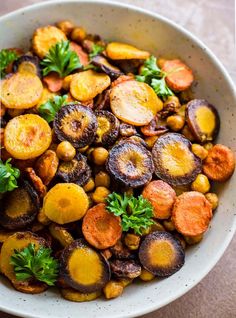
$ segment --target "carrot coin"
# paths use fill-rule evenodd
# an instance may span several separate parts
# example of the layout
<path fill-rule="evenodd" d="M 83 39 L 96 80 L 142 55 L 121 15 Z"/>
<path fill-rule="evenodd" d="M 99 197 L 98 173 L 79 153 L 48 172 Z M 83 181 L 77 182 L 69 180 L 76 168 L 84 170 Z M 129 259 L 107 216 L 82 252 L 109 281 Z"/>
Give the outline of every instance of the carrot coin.
<path fill-rule="evenodd" d="M 75 52 L 78 56 L 80 60 L 80 63 L 84 66 L 86 66 L 89 62 L 88 54 L 85 52 L 84 51 L 81 46 L 74 42 L 70 42 L 70 49 Z"/>
<path fill-rule="evenodd" d="M 173 90 L 178 92 L 179 91 L 183 91 L 190 87 L 194 79 L 192 71 L 189 67 L 180 60 L 176 59 L 172 60 L 167 60 L 163 61 L 162 68 L 163 71 L 167 73 L 166 80 L 168 86 Z"/>
<path fill-rule="evenodd" d="M 82 231 L 86 240 L 93 246 L 98 249 L 105 249 L 114 245 L 115 245 L 118 240 L 121 236 L 122 232 L 121 222 L 120 218 L 114 215 L 107 211 L 105 204 L 101 203 L 88 210 L 86 214 L 83 219 Z"/>
<path fill-rule="evenodd" d="M 168 219 L 171 215 L 172 208 L 176 197 L 176 194 L 173 188 L 165 182 L 160 180 L 150 182 L 147 186 L 146 185 L 142 193 L 143 197 L 150 201 L 154 209 L 153 213 L 155 218 L 164 219 Z"/>
<path fill-rule="evenodd" d="M 190 191 L 182 194 L 176 199 L 172 212 L 172 220 L 174 224 L 177 231 L 184 235 L 191 236 L 196 236 L 201 234 L 205 232 L 209 225 L 210 221 L 212 217 L 212 209 L 211 205 L 208 201 L 203 194 L 195 191 Z"/>
<path fill-rule="evenodd" d="M 43 78 L 43 81 L 47 86 L 49 90 L 49 91 L 54 93 L 60 91 L 62 87 L 63 82 L 63 78 L 60 78 L 59 74 L 58 74 L 55 72 L 50 72 L 48 75 Z"/>
<path fill-rule="evenodd" d="M 235 168 L 235 158 L 234 154 L 232 150 L 225 146 L 220 144 L 216 144 L 214 147 L 209 150 L 208 155 L 204 162 L 203 167 L 203 171 L 207 176 L 210 180 L 221 182 L 223 182 L 229 179 L 233 173 Z"/>

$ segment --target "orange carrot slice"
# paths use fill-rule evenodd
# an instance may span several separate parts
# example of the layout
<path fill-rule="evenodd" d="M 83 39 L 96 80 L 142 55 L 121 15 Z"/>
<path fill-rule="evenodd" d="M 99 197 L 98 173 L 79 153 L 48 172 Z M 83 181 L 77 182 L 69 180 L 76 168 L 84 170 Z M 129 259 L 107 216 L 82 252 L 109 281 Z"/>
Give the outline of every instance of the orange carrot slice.
<path fill-rule="evenodd" d="M 47 85 L 48 89 L 52 92 L 57 92 L 61 90 L 63 82 L 63 81 L 62 77 L 61 79 L 58 73 L 54 72 L 50 72 L 48 75 L 43 78 L 43 82 Z"/>
<path fill-rule="evenodd" d="M 83 51 L 82 47 L 74 42 L 70 42 L 70 49 L 75 52 L 78 56 L 80 60 L 80 63 L 84 66 L 86 66 L 89 62 L 88 54 L 87 53 Z"/>
<path fill-rule="evenodd" d="M 212 217 L 212 209 L 211 205 L 207 200 L 204 195 L 198 192 L 194 191 L 189 191 L 191 192 L 186 192 L 180 195 L 176 200 L 173 208 L 172 215 L 172 220 L 174 224 L 177 231 L 184 235 L 191 236 L 196 236 L 201 234 L 205 232 L 209 225 L 210 221 Z"/>

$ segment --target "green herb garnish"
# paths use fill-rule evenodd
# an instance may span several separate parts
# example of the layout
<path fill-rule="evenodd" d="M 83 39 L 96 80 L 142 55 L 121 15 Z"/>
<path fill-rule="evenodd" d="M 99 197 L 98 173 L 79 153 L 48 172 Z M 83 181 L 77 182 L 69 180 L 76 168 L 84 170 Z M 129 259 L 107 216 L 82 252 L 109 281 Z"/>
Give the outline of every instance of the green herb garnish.
<path fill-rule="evenodd" d="M 2 160 L 0 160 L 0 193 L 4 193 L 8 191 L 11 191 L 18 187 L 17 184 L 17 179 L 19 178 L 20 174 L 20 170 L 14 167 L 10 164 L 11 158 L 9 158 L 4 164 Z"/>
<path fill-rule="evenodd" d="M 38 110 L 40 114 L 41 118 L 42 117 L 49 123 L 53 121 L 56 114 L 60 109 L 62 106 L 66 104 L 67 95 L 62 95 L 64 96 L 55 96 L 51 99 L 39 106 Z"/>
<path fill-rule="evenodd" d="M 0 52 L 0 78 L 3 78 L 6 74 L 5 72 L 8 65 L 17 59 L 18 57 L 17 53 L 14 51 L 13 51 L 6 49 L 2 49 Z"/>
<path fill-rule="evenodd" d="M 33 278 L 37 280 L 45 283 L 52 287 L 57 279 L 59 266 L 58 261 L 51 256 L 52 249 L 41 246 L 36 251 L 35 244 L 30 243 L 27 247 L 20 251 L 14 249 L 14 253 L 11 257 L 10 264 L 13 265 L 15 274 L 16 275 L 16 279 L 20 281 L 24 281 Z"/>
<path fill-rule="evenodd" d="M 92 47 L 92 51 L 90 52 L 89 57 L 91 59 L 96 56 L 100 54 L 100 53 L 104 51 L 105 48 L 102 46 L 95 43 L 94 43 Z"/>
<path fill-rule="evenodd" d="M 72 72 L 77 69 L 82 68 L 82 65 L 78 56 L 75 52 L 70 49 L 70 45 L 69 41 L 62 41 L 57 43 L 49 49 L 49 51 L 45 58 L 42 60 L 41 64 L 44 68 L 43 69 L 43 76 L 45 76 L 50 72 L 55 72 L 59 74 L 61 78 L 62 78 L 68 75 Z"/>
<path fill-rule="evenodd" d="M 133 196 L 128 196 L 125 194 L 121 195 L 114 192 L 108 196 L 106 200 L 107 204 L 106 209 L 110 212 L 117 216 L 120 216 L 122 221 L 122 228 L 126 233 L 129 229 L 133 229 L 135 233 L 140 235 L 142 234 L 142 230 L 146 229 L 154 223 L 152 219 L 153 215 L 153 208 L 150 202 L 141 195 L 137 199 Z"/>
<path fill-rule="evenodd" d="M 165 77 L 169 74 L 165 72 L 163 72 L 157 65 L 156 57 L 152 56 L 145 61 L 141 71 L 141 74 L 136 76 L 136 79 L 141 82 L 144 82 L 148 84 L 153 88 L 157 95 L 158 96 L 164 100 L 169 96 L 175 95 L 174 94 L 167 85 L 165 79 Z"/>

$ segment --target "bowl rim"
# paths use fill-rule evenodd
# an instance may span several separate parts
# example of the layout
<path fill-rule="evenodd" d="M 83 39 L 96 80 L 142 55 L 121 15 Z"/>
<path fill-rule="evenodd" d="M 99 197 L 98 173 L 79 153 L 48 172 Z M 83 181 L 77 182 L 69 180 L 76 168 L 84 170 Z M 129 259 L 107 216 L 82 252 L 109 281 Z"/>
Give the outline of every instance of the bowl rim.
<path fill-rule="evenodd" d="M 83 4 L 89 3 L 99 5 L 99 4 L 117 8 L 125 8 L 138 13 L 144 14 L 153 18 L 161 21 L 177 30 L 187 37 L 199 47 L 201 47 L 212 61 L 214 65 L 222 74 L 224 79 L 228 84 L 236 100 L 236 86 L 233 81 L 228 72 L 222 63 L 203 41 L 179 24 L 157 13 L 138 7 L 134 5 L 107 0 L 50 0 L 45 2 L 35 3 L 15 10 L 4 15 L 0 16 L 0 22 L 19 15 L 27 11 L 35 10 L 39 8 L 47 7 L 52 5 L 80 3 Z M 230 231 L 228 231 L 226 237 L 217 253 L 208 262 L 200 278 L 197 279 L 186 287 L 174 295 L 170 297 L 160 305 L 151 304 L 144 306 L 142 310 L 134 310 L 124 315 L 122 313 L 122 318 L 127 318 L 136 317 L 150 313 L 167 305 L 185 294 L 199 283 L 213 268 L 223 255 L 230 243 L 236 231 L 236 218 L 235 218 L 231 225 Z M 13 309 L 0 304 L 0 310 L 13 315 L 17 315 L 26 318 L 42 318 L 35 313 L 33 315 L 19 309 Z M 121 315 L 114 315 L 113 317 L 121 318 Z"/>

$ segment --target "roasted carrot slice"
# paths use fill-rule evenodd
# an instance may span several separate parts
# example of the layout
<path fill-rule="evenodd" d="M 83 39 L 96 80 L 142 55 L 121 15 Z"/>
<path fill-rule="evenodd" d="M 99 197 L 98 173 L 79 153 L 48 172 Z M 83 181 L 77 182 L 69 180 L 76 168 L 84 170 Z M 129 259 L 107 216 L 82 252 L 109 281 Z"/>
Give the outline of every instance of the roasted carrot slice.
<path fill-rule="evenodd" d="M 43 81 L 47 86 L 49 90 L 50 91 L 54 93 L 60 91 L 62 87 L 63 83 L 63 78 L 60 78 L 59 74 L 55 72 L 50 72 L 48 75 L 43 78 Z"/>
<path fill-rule="evenodd" d="M 58 41 L 59 42 L 67 40 L 67 38 L 65 34 L 58 28 L 54 26 L 49 25 L 44 27 L 38 28 L 35 32 L 33 36 L 32 44 L 34 52 L 41 58 L 45 58 L 44 57 L 48 52 L 51 46 L 55 45 Z"/>
<path fill-rule="evenodd" d="M 6 108 L 23 109 L 31 108 L 37 104 L 41 97 L 43 90 L 43 86 L 41 81 L 37 75 L 28 72 L 22 73 L 18 72 L 18 73 L 13 74 L 2 81 L 0 85 L 0 89 L 1 93 L 0 96 L 0 100 Z"/>
<path fill-rule="evenodd" d="M 84 236 L 89 243 L 93 246 L 99 249 L 105 249 L 114 245 L 115 245 L 118 240 L 121 236 L 122 232 L 121 222 L 120 218 L 108 212 L 106 208 L 105 204 L 101 203 L 88 210 L 83 220 L 82 229 Z"/>
<path fill-rule="evenodd" d="M 80 63 L 84 66 L 86 66 L 89 62 L 88 54 L 85 52 L 84 51 L 81 46 L 74 42 L 70 42 L 70 49 L 75 52 L 78 56 L 80 60 Z"/>
<path fill-rule="evenodd" d="M 39 116 L 34 114 L 24 114 L 16 117 L 10 120 L 5 128 L 4 137 L 4 145 L 6 149 L 14 158 L 19 159 L 29 159 L 34 158 L 39 156 L 46 151 L 50 144 L 52 139 L 52 135 L 51 128 L 45 120 Z"/>
<path fill-rule="evenodd" d="M 111 87 L 113 87 L 123 82 L 130 80 L 134 80 L 134 78 L 133 74 L 129 74 L 131 75 L 122 75 L 117 78 L 117 79 L 112 82 Z"/>
<path fill-rule="evenodd" d="M 106 50 L 107 55 L 110 59 L 117 60 L 136 59 L 147 59 L 150 55 L 150 53 L 146 51 L 140 50 L 133 46 L 123 43 L 116 42 L 112 42 L 107 45 Z"/>
<path fill-rule="evenodd" d="M 225 146 L 220 144 L 216 144 L 214 147 L 209 150 L 208 155 L 204 162 L 203 166 L 203 170 L 205 174 L 206 174 L 208 178 L 214 181 L 223 182 L 229 179 L 233 173 L 235 168 L 235 156 L 232 150 Z"/>
<path fill-rule="evenodd" d="M 191 236 L 196 236 L 201 234 L 205 232 L 209 225 L 210 221 L 212 217 L 212 209 L 211 205 L 208 201 L 203 194 L 195 191 L 189 191 L 191 192 L 186 192 L 180 195 L 176 200 L 173 208 L 172 215 L 172 220 L 174 224 L 177 231 L 184 235 Z"/>
<path fill-rule="evenodd" d="M 152 119 L 154 118 L 158 111 L 162 109 L 163 105 L 162 101 L 158 98 L 154 91 L 149 85 L 145 83 L 132 80 L 127 80 L 129 81 L 124 81 L 115 86 L 111 89 L 110 98 L 111 107 L 112 111 L 118 119 L 122 120 L 126 123 L 131 124 L 137 126 L 141 126 L 149 124 Z"/>
<path fill-rule="evenodd" d="M 176 197 L 176 194 L 173 188 L 167 183 L 163 181 L 159 180 L 155 180 L 155 181 L 150 182 L 144 189 L 142 193 L 143 197 L 150 201 L 154 209 L 153 214 L 154 212 L 154 217 L 161 219 L 168 219 L 171 215 L 172 208 Z"/>
<path fill-rule="evenodd" d="M 194 79 L 192 71 L 187 65 L 180 60 L 176 59 L 172 60 L 164 60 L 162 64 L 162 70 L 167 73 L 166 80 L 168 86 L 173 90 L 177 92 L 179 91 L 183 91 L 189 88 L 191 85 Z"/>

